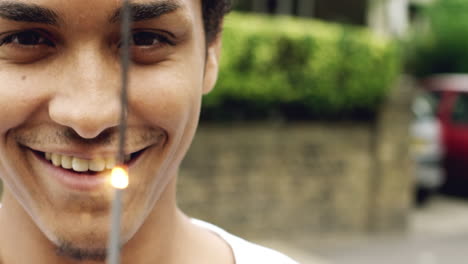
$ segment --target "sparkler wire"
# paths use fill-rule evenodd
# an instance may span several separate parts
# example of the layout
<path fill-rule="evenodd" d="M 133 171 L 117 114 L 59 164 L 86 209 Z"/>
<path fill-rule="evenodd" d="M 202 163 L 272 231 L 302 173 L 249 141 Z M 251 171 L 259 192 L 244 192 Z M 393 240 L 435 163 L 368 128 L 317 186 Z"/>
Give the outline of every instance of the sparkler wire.
<path fill-rule="evenodd" d="M 129 77 L 130 55 L 130 50 L 131 26 L 131 12 L 130 7 L 129 0 L 123 0 L 123 5 L 121 15 L 121 33 L 122 37 L 121 56 L 121 79 L 122 83 L 121 92 L 121 112 L 120 114 L 119 139 L 118 164 L 121 165 L 124 163 L 125 149 L 125 140 L 127 125 L 128 101 L 128 87 Z"/>
<path fill-rule="evenodd" d="M 129 79 L 130 57 L 131 24 L 131 10 L 129 0 L 123 0 L 123 3 L 121 11 L 121 33 L 122 43 L 120 48 L 121 56 L 121 86 L 120 103 L 121 107 L 119 129 L 119 142 L 117 158 L 117 164 L 120 166 L 124 165 L 125 149 L 125 142 L 127 126 L 128 100 L 128 87 Z M 111 223 L 109 239 L 107 262 L 109 264 L 120 264 L 120 235 L 122 206 L 122 195 L 124 190 L 115 188 L 115 194 L 112 202 Z"/>

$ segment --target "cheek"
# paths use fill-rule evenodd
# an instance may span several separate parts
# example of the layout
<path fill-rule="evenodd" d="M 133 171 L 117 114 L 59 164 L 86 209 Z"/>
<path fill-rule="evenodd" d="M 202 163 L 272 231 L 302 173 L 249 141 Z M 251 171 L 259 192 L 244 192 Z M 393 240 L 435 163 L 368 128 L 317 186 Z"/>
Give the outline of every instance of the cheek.
<path fill-rule="evenodd" d="M 190 71 L 180 67 L 174 69 L 168 68 L 159 70 L 151 69 L 145 69 L 134 75 L 140 77 L 133 79 L 129 93 L 131 106 L 136 112 L 148 122 L 166 129 L 171 134 L 184 127 L 187 121 L 198 116 L 202 93 L 202 72 L 196 69 Z"/>
<path fill-rule="evenodd" d="M 26 71 L 17 70 L 13 71 L 0 71 L 0 132 L 2 135 L 10 129 L 18 126 L 34 113 L 36 113 L 39 108 L 47 102 L 49 95 L 48 87 L 41 87 L 40 84 L 51 84 L 51 77 L 43 78 L 39 77 L 36 72 L 35 76 Z"/>

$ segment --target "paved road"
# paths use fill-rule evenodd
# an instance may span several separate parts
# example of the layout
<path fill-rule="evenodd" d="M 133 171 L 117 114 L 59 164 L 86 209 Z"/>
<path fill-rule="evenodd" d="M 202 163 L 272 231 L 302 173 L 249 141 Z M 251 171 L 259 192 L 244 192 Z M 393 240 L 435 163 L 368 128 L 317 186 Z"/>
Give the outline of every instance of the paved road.
<path fill-rule="evenodd" d="M 318 254 L 327 259 L 332 263 L 339 264 L 343 263 L 350 264 L 365 264 L 369 263 L 390 264 L 455 264 L 468 263 L 468 200 L 464 200 L 444 197 L 437 197 L 425 208 L 415 210 L 412 216 L 410 230 L 406 236 L 392 237 L 373 238 L 357 245 L 352 245 L 340 250 L 326 249 Z"/>
<path fill-rule="evenodd" d="M 328 242 L 321 246 L 313 246 L 309 249 L 302 247 L 287 246 L 283 243 L 267 242 L 269 246 L 276 248 L 297 259 L 300 263 L 307 264 L 413 264 L 468 264 L 468 199 L 449 198 L 440 196 L 434 198 L 426 208 L 415 210 L 411 218 L 411 227 L 408 234 L 390 237 L 377 237 L 338 239 L 333 243 Z"/>

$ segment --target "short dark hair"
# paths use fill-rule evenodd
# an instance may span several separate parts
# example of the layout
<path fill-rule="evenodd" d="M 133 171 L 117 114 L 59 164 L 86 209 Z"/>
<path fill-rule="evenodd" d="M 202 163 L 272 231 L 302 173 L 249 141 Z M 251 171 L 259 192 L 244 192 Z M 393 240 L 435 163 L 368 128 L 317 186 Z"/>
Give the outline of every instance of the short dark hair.
<path fill-rule="evenodd" d="M 203 23 L 204 21 L 205 37 L 207 43 L 211 43 L 215 39 L 222 29 L 222 25 L 223 17 L 230 11 L 231 7 L 231 0 L 202 0 Z"/>

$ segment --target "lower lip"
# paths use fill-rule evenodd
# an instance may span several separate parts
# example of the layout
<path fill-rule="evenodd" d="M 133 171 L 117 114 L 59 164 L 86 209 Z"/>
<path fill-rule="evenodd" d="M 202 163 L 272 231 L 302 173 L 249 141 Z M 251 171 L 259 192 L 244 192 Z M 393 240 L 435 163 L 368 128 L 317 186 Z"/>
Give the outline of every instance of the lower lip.
<path fill-rule="evenodd" d="M 59 167 L 54 166 L 54 165 L 45 159 L 41 157 L 37 153 L 33 153 L 34 156 L 43 166 L 47 175 L 49 175 L 63 185 L 70 189 L 80 191 L 91 191 L 96 190 L 103 186 L 108 180 L 109 171 L 105 171 L 95 174 L 78 173 Z"/>

